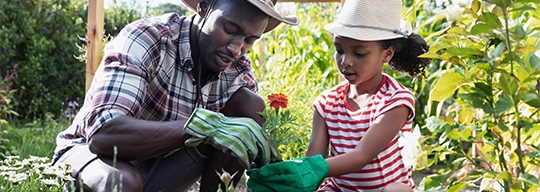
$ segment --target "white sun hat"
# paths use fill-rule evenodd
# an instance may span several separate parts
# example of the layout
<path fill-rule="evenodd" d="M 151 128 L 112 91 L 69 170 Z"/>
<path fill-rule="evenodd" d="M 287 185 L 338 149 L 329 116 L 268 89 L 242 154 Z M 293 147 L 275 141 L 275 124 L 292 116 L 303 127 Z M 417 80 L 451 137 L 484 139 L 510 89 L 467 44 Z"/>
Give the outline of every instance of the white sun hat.
<path fill-rule="evenodd" d="M 412 26 L 407 22 L 401 19 L 402 5 L 401 0 L 346 0 L 343 5 L 340 13 L 336 21 L 325 26 L 324 28 L 333 34 L 363 41 L 373 41 L 400 38 L 406 38 L 412 33 Z"/>

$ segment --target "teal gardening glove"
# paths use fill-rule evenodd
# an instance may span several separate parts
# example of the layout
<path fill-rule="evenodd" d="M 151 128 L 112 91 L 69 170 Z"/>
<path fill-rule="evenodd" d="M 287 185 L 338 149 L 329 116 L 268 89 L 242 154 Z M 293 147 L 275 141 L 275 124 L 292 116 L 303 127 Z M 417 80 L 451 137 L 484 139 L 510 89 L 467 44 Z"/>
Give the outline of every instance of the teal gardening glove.
<path fill-rule="evenodd" d="M 269 164 L 257 169 L 248 170 L 247 173 L 250 177 L 247 184 L 249 188 L 256 192 L 279 191 L 300 191 L 311 192 L 316 191 L 327 175 L 329 169 L 325 159 L 319 154 L 319 155 L 290 160 Z"/>
<path fill-rule="evenodd" d="M 279 155 L 277 149 L 272 145 L 269 137 L 265 134 L 260 126 L 253 119 L 244 117 L 227 117 L 221 113 L 215 112 L 200 108 L 196 108 L 184 126 L 185 132 L 193 136 L 185 142 L 185 146 L 197 146 L 202 143 L 207 143 L 225 152 L 231 152 L 233 156 L 237 157 L 244 168 L 249 169 L 251 164 L 255 159 L 260 160 L 261 165 L 267 164 L 271 161 L 278 159 Z"/>

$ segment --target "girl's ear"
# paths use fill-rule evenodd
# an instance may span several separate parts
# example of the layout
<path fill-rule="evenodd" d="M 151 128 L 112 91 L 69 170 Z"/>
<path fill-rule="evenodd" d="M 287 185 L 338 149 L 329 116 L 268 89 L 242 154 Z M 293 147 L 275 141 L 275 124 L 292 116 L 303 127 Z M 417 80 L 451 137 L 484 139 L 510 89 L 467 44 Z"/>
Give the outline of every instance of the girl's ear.
<path fill-rule="evenodd" d="M 383 50 L 383 61 L 384 63 L 388 63 L 392 58 L 395 52 L 395 47 L 393 46 L 392 46 L 388 47 L 389 48 Z"/>
<path fill-rule="evenodd" d="M 197 5 L 197 13 L 201 18 L 205 18 L 206 14 L 208 14 L 208 13 L 210 6 L 212 0 L 200 0 L 200 1 Z"/>

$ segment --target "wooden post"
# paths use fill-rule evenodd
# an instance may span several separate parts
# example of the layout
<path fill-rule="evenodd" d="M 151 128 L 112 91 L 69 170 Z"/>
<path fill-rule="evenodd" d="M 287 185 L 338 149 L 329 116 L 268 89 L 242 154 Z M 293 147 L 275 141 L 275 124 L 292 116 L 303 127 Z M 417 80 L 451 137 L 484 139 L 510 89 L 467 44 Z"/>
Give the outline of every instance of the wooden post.
<path fill-rule="evenodd" d="M 86 66 L 86 87 L 85 92 L 87 92 L 90 86 L 95 73 L 100 63 L 102 58 L 103 40 L 104 16 L 104 0 L 89 0 L 88 20 L 87 33 L 87 46 L 86 57 L 87 61 Z"/>

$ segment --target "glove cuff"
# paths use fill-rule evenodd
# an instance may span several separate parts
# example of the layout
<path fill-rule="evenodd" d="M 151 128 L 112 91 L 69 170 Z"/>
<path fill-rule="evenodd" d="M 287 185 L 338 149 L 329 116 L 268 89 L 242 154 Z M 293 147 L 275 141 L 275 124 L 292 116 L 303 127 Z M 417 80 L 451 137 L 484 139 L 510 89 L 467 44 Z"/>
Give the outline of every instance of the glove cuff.
<path fill-rule="evenodd" d="M 321 154 L 318 154 L 316 155 L 303 160 L 310 165 L 308 166 L 311 167 L 314 173 L 320 177 L 318 184 L 319 185 L 323 182 L 324 178 L 328 175 L 329 169 L 329 168 L 328 164 L 324 158 Z"/>

